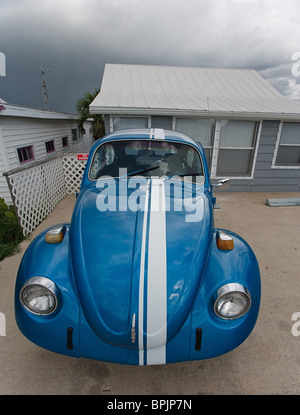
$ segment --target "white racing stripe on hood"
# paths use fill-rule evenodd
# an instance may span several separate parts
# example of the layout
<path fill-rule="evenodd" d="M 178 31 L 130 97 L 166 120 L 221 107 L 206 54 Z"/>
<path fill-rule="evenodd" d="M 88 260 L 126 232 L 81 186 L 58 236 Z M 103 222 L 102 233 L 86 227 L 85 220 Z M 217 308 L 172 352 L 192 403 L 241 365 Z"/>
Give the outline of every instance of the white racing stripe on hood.
<path fill-rule="evenodd" d="M 148 263 L 147 276 L 147 313 L 146 317 L 147 325 L 147 344 L 144 346 L 143 335 L 144 307 L 144 298 L 145 254 L 148 210 L 146 211 L 148 203 L 146 205 L 144 216 L 141 261 L 140 280 L 139 303 L 139 344 L 140 354 L 139 363 L 144 365 L 144 358 L 143 349 L 147 348 L 147 364 L 162 364 L 166 363 L 167 316 L 167 280 L 166 257 L 166 223 L 165 200 L 165 188 L 164 181 L 158 178 L 151 178 L 151 197 L 149 221 Z M 145 202 L 148 202 L 147 194 Z"/>
<path fill-rule="evenodd" d="M 148 183 L 145 198 L 144 216 L 143 225 L 142 241 L 141 254 L 140 272 L 139 299 L 139 325 L 138 330 L 139 352 L 139 364 L 142 365 L 144 364 L 144 343 L 143 339 L 144 323 L 143 325 L 144 319 L 144 290 L 145 268 L 145 260 L 146 240 L 148 213 L 149 188 L 149 181 Z"/>
<path fill-rule="evenodd" d="M 152 179 L 151 184 L 151 205 L 150 212 L 149 235 L 148 262 L 147 289 L 147 364 L 161 364 L 165 363 L 165 350 L 167 325 L 166 320 L 167 313 L 166 270 L 166 223 L 165 200 L 165 190 L 164 181 L 160 179 Z"/>

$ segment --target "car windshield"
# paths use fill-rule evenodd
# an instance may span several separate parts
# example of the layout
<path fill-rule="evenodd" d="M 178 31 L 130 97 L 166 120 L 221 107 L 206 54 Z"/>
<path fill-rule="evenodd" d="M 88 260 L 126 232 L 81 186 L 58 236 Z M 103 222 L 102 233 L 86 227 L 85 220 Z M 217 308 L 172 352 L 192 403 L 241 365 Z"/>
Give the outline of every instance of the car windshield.
<path fill-rule="evenodd" d="M 196 149 L 189 145 L 174 142 L 141 140 L 121 141 L 110 141 L 99 146 L 94 155 L 89 172 L 89 176 L 90 180 L 96 180 L 102 176 L 121 177 L 130 177 L 136 175 L 147 176 L 165 176 L 169 177 L 182 176 L 191 176 L 195 182 L 195 176 L 204 176 L 200 155 Z"/>

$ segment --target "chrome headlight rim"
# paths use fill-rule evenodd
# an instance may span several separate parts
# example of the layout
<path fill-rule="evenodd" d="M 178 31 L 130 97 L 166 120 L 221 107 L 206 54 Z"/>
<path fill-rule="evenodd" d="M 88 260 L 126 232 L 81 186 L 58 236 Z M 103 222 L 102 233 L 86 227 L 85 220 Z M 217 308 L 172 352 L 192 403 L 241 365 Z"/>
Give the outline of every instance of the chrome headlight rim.
<path fill-rule="evenodd" d="M 220 287 L 217 292 L 215 299 L 214 306 L 214 311 L 217 317 L 223 320 L 234 320 L 239 318 L 245 315 L 249 310 L 252 304 L 251 297 L 249 290 L 243 285 L 239 283 L 229 283 Z M 225 298 L 230 295 L 235 295 L 240 297 L 246 300 L 246 305 L 243 310 L 243 311 L 236 315 L 228 315 L 226 316 L 221 313 L 218 307 L 222 299 L 226 299 Z"/>
<path fill-rule="evenodd" d="M 22 305 L 26 310 L 35 315 L 42 316 L 48 316 L 53 314 L 58 309 L 60 292 L 57 286 L 53 281 L 48 278 L 41 276 L 33 277 L 26 281 L 20 291 L 19 298 Z M 46 310 L 39 310 L 29 306 L 26 302 L 24 297 L 25 293 L 29 288 L 34 286 L 39 287 L 43 289 L 48 291 L 52 297 L 54 302 L 50 308 Z"/>

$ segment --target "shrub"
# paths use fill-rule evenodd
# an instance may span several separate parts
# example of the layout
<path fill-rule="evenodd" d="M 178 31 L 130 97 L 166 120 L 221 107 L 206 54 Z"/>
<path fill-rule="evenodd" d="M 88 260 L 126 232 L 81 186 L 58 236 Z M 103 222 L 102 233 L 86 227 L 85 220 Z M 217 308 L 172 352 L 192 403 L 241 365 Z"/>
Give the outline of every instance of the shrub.
<path fill-rule="evenodd" d="M 19 244 L 24 238 L 23 234 L 22 229 L 19 224 L 17 217 L 14 211 L 14 206 L 8 206 L 4 201 L 4 199 L 0 198 L 0 260 L 1 262 L 4 258 L 17 252 Z"/>

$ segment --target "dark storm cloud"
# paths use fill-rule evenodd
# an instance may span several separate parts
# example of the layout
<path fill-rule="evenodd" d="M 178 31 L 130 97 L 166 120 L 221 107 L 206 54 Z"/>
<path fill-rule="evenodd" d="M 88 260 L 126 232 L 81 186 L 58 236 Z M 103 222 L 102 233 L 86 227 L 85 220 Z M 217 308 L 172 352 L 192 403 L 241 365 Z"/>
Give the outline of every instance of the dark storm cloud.
<path fill-rule="evenodd" d="M 12 7 L 7 6 L 6 13 L 1 10 L 2 2 L 0 2 L 1 37 L 0 42 L 0 50 L 6 54 L 6 78 L 0 79 L 1 97 L 7 101 L 30 106 L 42 106 L 40 65 L 51 70 L 46 76 L 50 105 L 54 110 L 74 111 L 74 101 L 87 89 L 99 86 L 100 78 L 98 65 L 98 73 L 92 71 L 90 80 L 88 74 L 91 70 L 91 66 L 95 61 L 95 54 L 92 54 L 92 48 L 89 40 L 79 21 L 77 29 L 74 20 L 70 20 L 72 16 L 64 3 L 63 7 L 60 2 L 28 1 L 12 1 Z M 50 3 L 54 7 L 49 7 Z"/>
<path fill-rule="evenodd" d="M 92 91 L 100 86 L 105 62 L 126 63 L 247 68 L 256 69 L 282 93 L 294 99 L 300 99 L 299 79 L 292 74 L 292 54 L 299 50 L 300 26 L 300 2 L 296 0 L 217 0 L 123 0 L 0 0 L 0 51 L 6 55 L 6 77 L 0 77 L 0 97 L 9 102 L 29 106 L 42 108 L 40 65 L 51 70 L 46 76 L 50 107 L 54 110 L 74 112 L 76 100 L 86 91 Z"/>

